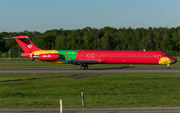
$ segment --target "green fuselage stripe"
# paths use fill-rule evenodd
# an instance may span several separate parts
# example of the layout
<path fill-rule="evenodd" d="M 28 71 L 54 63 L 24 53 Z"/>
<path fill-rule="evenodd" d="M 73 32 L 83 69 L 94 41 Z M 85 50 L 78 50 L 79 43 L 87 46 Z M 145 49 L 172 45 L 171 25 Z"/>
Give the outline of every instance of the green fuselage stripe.
<path fill-rule="evenodd" d="M 77 56 L 77 50 L 57 50 L 59 55 L 60 55 L 61 58 L 60 58 L 62 61 L 62 63 L 67 63 L 67 60 L 73 60 L 74 59 L 75 60 Z"/>

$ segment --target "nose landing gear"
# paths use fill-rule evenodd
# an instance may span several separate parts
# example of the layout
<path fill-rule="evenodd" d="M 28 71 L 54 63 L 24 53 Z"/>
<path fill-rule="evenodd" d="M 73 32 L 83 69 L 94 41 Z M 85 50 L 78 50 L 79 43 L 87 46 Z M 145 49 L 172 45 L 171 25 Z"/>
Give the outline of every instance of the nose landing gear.
<path fill-rule="evenodd" d="M 84 70 L 82 69 L 88 69 L 88 65 L 86 64 L 84 65 L 83 63 L 80 68 L 80 69 Z"/>
<path fill-rule="evenodd" d="M 167 69 L 170 69 L 170 64 L 167 64 Z"/>

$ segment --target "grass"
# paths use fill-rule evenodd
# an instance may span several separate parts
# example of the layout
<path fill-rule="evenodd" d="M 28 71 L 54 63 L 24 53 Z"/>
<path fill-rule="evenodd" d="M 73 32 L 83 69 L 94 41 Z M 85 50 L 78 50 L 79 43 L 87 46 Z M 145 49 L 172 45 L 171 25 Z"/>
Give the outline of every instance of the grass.
<path fill-rule="evenodd" d="M 45 108 L 59 108 L 59 99 L 62 99 L 63 103 L 63 108 L 141 108 L 150 107 L 148 108 L 157 107 L 180 107 L 180 74 L 179 73 L 175 74 L 104 74 L 98 75 L 84 79 L 69 79 L 68 77 L 75 74 L 36 74 L 35 76 L 32 74 L 0 74 L 0 108 L 7 109 L 5 108 L 18 109 Z M 84 93 L 85 103 L 86 107 L 82 107 L 81 98 L 81 94 L 82 90 Z M 15 81 L 13 82 L 7 82 L 9 81 Z"/>
<path fill-rule="evenodd" d="M 63 77 L 68 77 L 73 75 L 71 74 L 34 74 L 36 75 L 30 74 L 0 74 L 0 79 L 1 77 L 0 82 L 3 83 L 1 82 L 16 81 L 28 80 L 43 79 L 58 78 Z M 77 74 L 72 74 L 75 75 Z"/>
<path fill-rule="evenodd" d="M 80 66 L 69 64 L 58 64 L 50 63 L 46 63 L 39 61 L 1 61 L 0 64 L 0 68 L 79 68 Z M 90 69 L 91 67 L 95 68 L 97 67 L 104 68 L 111 68 L 126 67 L 130 67 L 130 64 L 96 64 L 94 65 L 89 65 Z M 134 65 L 131 67 L 166 67 L 166 65 L 157 65 L 159 66 L 153 65 Z M 173 67 L 180 67 L 180 62 L 178 62 L 176 63 L 170 66 Z"/>

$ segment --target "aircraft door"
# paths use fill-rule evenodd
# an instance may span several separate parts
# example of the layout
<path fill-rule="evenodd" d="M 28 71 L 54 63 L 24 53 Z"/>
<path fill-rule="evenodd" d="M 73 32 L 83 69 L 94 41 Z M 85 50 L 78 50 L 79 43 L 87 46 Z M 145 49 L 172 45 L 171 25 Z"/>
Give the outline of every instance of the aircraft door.
<path fill-rule="evenodd" d="M 161 58 L 161 55 L 158 55 L 158 60 L 162 59 Z"/>

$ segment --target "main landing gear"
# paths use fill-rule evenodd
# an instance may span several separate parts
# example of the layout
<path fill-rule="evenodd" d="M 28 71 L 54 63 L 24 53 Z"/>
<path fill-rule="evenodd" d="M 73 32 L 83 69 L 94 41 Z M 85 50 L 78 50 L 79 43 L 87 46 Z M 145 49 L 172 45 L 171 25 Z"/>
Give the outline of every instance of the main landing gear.
<path fill-rule="evenodd" d="M 84 65 L 83 63 L 80 68 L 80 69 L 84 70 L 82 69 L 88 69 L 88 65 L 86 64 Z"/>

